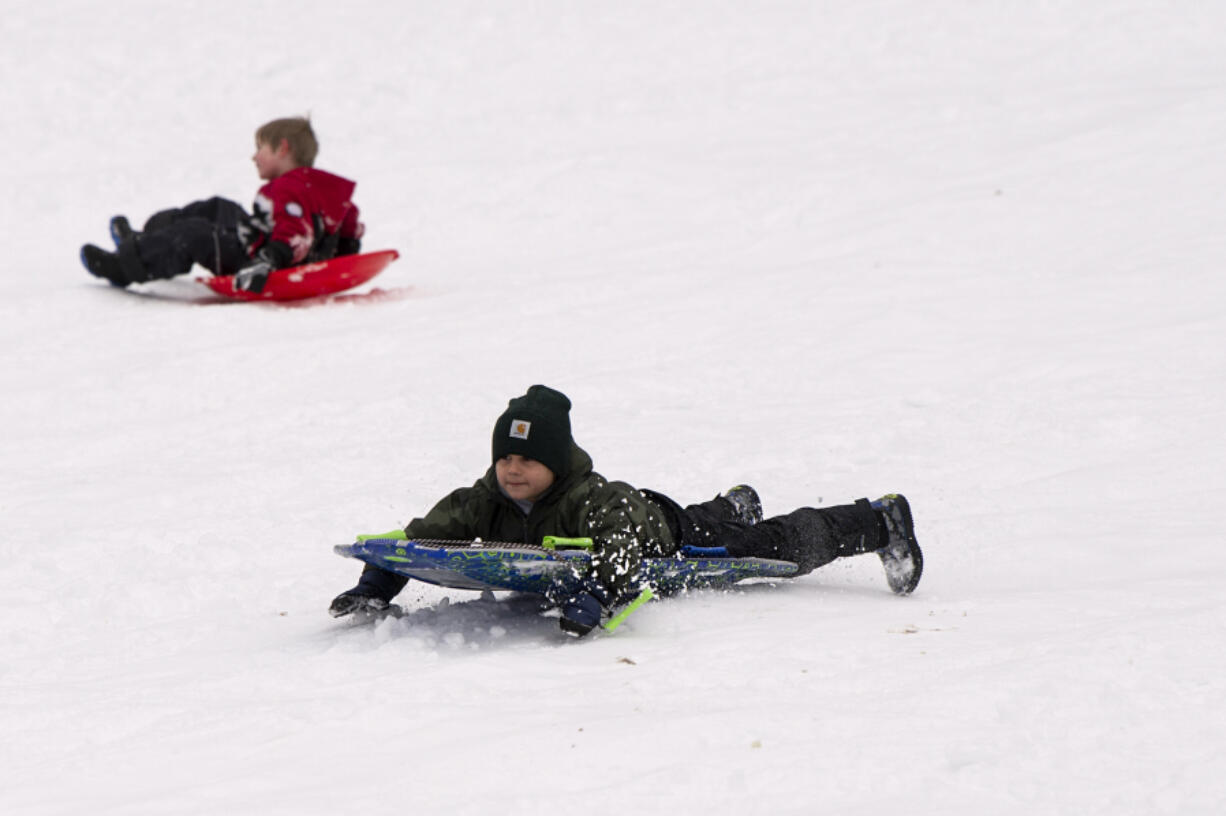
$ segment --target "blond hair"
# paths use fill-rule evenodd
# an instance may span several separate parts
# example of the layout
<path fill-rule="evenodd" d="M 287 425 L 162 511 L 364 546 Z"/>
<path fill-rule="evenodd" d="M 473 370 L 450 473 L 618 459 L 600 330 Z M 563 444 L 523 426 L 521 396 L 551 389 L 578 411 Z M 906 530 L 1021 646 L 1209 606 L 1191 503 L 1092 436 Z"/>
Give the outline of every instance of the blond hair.
<path fill-rule="evenodd" d="M 259 127 L 255 133 L 256 143 L 265 144 L 275 149 L 279 147 L 283 139 L 288 143 L 291 155 L 298 166 L 312 167 L 318 151 L 318 143 L 308 117 L 291 117 L 272 120 Z"/>

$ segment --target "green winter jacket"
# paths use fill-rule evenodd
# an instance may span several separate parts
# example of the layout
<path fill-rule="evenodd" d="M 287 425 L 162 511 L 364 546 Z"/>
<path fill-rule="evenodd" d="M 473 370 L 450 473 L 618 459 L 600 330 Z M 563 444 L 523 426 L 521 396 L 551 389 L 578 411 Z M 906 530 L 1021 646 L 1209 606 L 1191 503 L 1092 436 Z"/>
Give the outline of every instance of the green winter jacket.
<path fill-rule="evenodd" d="M 572 445 L 570 474 L 555 483 L 532 506 L 528 515 L 499 489 L 493 466 L 471 487 L 457 489 L 437 503 L 424 517 L 413 519 L 404 530 L 410 539 L 480 539 L 488 541 L 511 541 L 539 545 L 545 535 L 593 538 L 593 563 L 599 582 L 616 596 L 631 590 L 643 557 L 668 557 L 678 549 L 661 509 L 626 482 L 610 482 L 593 470 L 592 458 L 581 448 Z"/>

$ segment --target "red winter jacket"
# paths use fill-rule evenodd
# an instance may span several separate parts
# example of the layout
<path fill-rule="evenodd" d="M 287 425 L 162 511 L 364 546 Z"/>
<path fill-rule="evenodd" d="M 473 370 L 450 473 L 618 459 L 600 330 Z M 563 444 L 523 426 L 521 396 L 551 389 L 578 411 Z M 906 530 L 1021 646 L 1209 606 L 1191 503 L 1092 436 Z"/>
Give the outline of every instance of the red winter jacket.
<path fill-rule="evenodd" d="M 335 254 L 335 240 L 330 252 L 322 246 L 323 238 L 335 236 L 345 245 L 355 246 L 364 233 L 364 226 L 358 219 L 359 209 L 350 199 L 357 184 L 342 177 L 310 167 L 299 167 L 284 174 L 264 185 L 257 193 L 254 204 L 253 226 L 256 231 L 248 240 L 248 251 L 253 256 L 262 247 L 271 242 L 279 242 L 291 248 L 292 257 L 287 265 L 297 265 L 313 254 L 326 258 Z M 325 249 L 321 252 L 312 253 L 312 248 Z"/>

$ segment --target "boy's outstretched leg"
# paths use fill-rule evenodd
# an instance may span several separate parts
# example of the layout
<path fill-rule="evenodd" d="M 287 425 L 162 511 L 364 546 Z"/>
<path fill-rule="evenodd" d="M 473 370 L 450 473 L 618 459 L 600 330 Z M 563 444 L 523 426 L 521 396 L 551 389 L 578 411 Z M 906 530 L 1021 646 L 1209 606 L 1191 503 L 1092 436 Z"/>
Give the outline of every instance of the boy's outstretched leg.
<path fill-rule="evenodd" d="M 801 576 L 839 558 L 877 552 L 883 563 L 891 590 L 898 594 L 908 594 L 917 587 L 922 571 L 922 555 L 915 537 L 909 506 L 903 496 L 889 495 L 872 504 L 864 498 L 849 505 L 824 508 L 801 508 L 785 515 L 768 518 L 752 526 L 734 522 L 712 522 L 695 513 L 696 507 L 686 508 L 686 514 L 696 527 L 704 528 L 703 543 L 709 546 L 722 545 L 731 555 L 768 558 L 789 561 L 798 565 Z"/>
<path fill-rule="evenodd" d="M 787 514 L 766 519 L 756 525 L 732 532 L 727 549 L 734 555 L 762 557 L 789 561 L 799 565 L 801 576 L 839 558 L 874 552 L 885 544 L 885 533 L 880 518 L 867 501 L 862 499 L 852 504 L 823 508 L 801 508 Z"/>
<path fill-rule="evenodd" d="M 127 282 L 138 283 L 170 278 L 187 273 L 197 264 L 217 275 L 234 274 L 247 260 L 246 252 L 236 233 L 224 230 L 203 218 L 184 218 L 167 225 L 163 229 L 134 232 L 124 239 L 115 253 Z"/>
<path fill-rule="evenodd" d="M 115 215 L 109 222 L 110 235 L 115 245 L 115 253 L 107 253 L 96 247 L 82 248 L 82 261 L 90 272 L 119 286 L 170 278 L 187 273 L 197 264 L 217 275 L 233 274 L 249 261 L 239 228 L 249 220 L 241 206 L 227 199 L 215 197 L 183 206 L 160 211 L 151 216 L 140 231 L 134 229 L 125 215 Z"/>
<path fill-rule="evenodd" d="M 923 565 L 922 552 L 915 537 L 914 526 L 909 504 L 904 496 L 897 494 L 889 494 L 871 503 L 872 508 L 880 514 L 887 532 L 887 544 L 878 553 L 886 572 L 888 582 L 892 591 L 900 595 L 907 595 L 916 588 L 922 575 Z"/>

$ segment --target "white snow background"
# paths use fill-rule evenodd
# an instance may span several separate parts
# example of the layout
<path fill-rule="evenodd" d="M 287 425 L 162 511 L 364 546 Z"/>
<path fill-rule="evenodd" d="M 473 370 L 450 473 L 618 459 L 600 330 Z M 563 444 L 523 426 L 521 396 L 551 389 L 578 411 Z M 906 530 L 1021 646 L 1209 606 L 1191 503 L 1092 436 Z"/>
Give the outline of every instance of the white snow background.
<path fill-rule="evenodd" d="M 1226 5 L 1176 0 L 761 2 L 90 2 L 9 3 L 0 19 L 3 260 L 0 264 L 0 812 L 7 814 L 659 813 L 796 814 L 1214 814 L 1226 808 L 1226 603 L 1221 517 L 1225 378 Z M 509 399 L 540 381 L 572 396 L 574 432 L 602 473 L 693 502 L 744 480 L 759 488 L 768 514 L 901 490 L 911 499 L 928 565 L 914 596 L 892 597 L 875 556 L 835 564 L 794 582 L 692 594 L 644 607 L 620 631 L 573 642 L 511 600 L 413 584 L 400 597 L 410 614 L 374 625 L 332 621 L 325 607 L 361 570 L 331 547 L 403 524 L 488 467 L 490 427 Z M 318 166 L 356 179 L 370 249 L 397 248 L 401 260 L 350 296 L 289 306 L 220 303 L 187 278 L 120 293 L 85 274 L 76 257 L 82 242 L 107 243 L 107 222 L 220 193 L 248 205 L 257 187 L 252 131 L 268 118 L 310 113 L 322 142 Z"/>

